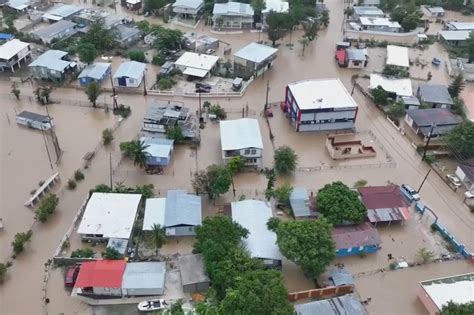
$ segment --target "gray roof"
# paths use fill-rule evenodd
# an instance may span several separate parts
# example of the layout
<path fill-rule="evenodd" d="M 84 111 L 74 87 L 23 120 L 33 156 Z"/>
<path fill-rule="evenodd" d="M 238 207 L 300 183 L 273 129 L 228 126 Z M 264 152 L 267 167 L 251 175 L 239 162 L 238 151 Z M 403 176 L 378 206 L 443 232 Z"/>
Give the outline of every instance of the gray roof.
<path fill-rule="evenodd" d="M 197 9 L 201 6 L 203 5 L 204 1 L 202 0 L 176 0 L 176 2 L 172 4 L 172 7 L 184 7 L 193 9 Z"/>
<path fill-rule="evenodd" d="M 295 217 L 302 217 L 311 216 L 309 197 L 308 193 L 306 189 L 301 187 L 295 187 L 292 192 L 290 196 L 290 202 L 293 213 Z"/>
<path fill-rule="evenodd" d="M 68 29 L 75 30 L 76 33 L 78 31 L 74 29 L 77 24 L 70 21 L 65 20 L 61 20 L 57 22 L 49 25 L 40 29 L 30 32 L 34 35 L 41 38 L 54 38 L 54 37 Z M 71 32 L 71 36 L 72 34 L 74 32 Z"/>
<path fill-rule="evenodd" d="M 419 106 L 420 104 L 420 102 L 418 98 L 414 96 L 401 96 L 401 98 L 402 102 L 406 105 L 415 105 Z"/>
<path fill-rule="evenodd" d="M 194 284 L 205 282 L 209 282 L 209 279 L 206 273 L 202 254 L 191 254 L 189 255 L 184 255 L 179 257 L 179 266 L 181 274 L 182 283 L 183 285 Z"/>
<path fill-rule="evenodd" d="M 269 46 L 256 43 L 252 42 L 235 53 L 234 52 L 234 57 L 238 57 L 247 60 L 257 63 L 259 63 L 265 60 L 275 54 L 278 50 L 275 48 Z"/>
<path fill-rule="evenodd" d="M 89 65 L 85 67 L 78 77 L 79 79 L 82 78 L 88 77 L 99 81 L 110 68 L 111 64 L 107 63 L 95 63 Z"/>
<path fill-rule="evenodd" d="M 117 25 L 116 28 L 118 31 L 119 35 L 119 39 L 120 41 L 124 41 L 134 36 L 138 36 L 140 33 L 139 29 L 135 27 L 131 27 L 120 24 L 121 25 Z"/>
<path fill-rule="evenodd" d="M 165 285 L 166 267 L 166 262 L 134 262 L 130 263 L 127 263 L 123 276 L 122 281 L 122 288 L 127 289 L 164 289 Z"/>
<path fill-rule="evenodd" d="M 452 98 L 449 94 L 447 87 L 443 85 L 433 84 L 424 84 L 419 86 L 419 90 L 420 96 L 422 102 L 434 103 L 443 104 L 453 104 Z"/>
<path fill-rule="evenodd" d="M 57 6 L 46 12 L 46 14 L 54 15 L 57 16 L 65 18 L 77 13 L 83 10 L 83 8 L 75 5 L 60 5 L 62 6 Z"/>
<path fill-rule="evenodd" d="M 28 67 L 44 67 L 53 70 L 58 71 L 62 71 L 69 66 L 71 62 L 63 60 L 61 59 L 68 54 L 67 52 L 58 50 L 48 50 L 31 63 Z"/>
<path fill-rule="evenodd" d="M 362 49 L 347 49 L 348 58 L 349 60 L 353 60 L 366 61 L 366 50 Z"/>
<path fill-rule="evenodd" d="M 334 286 L 347 285 L 354 285 L 354 280 L 352 275 L 347 269 L 341 268 L 332 268 L 328 271 L 330 279 L 333 282 Z"/>
<path fill-rule="evenodd" d="M 441 108 L 432 108 L 430 109 L 419 109 L 409 110 L 406 112 L 409 117 L 412 118 L 418 127 L 430 127 L 434 122 L 438 128 L 444 125 L 456 125 L 460 123 L 461 119 L 450 112 L 450 110 Z"/>
<path fill-rule="evenodd" d="M 166 200 L 165 213 L 165 226 L 170 227 L 184 225 L 196 226 L 201 224 L 201 215 L 202 210 L 201 205 L 201 197 L 196 195 L 188 194 L 182 190 L 169 190 L 167 196 Z"/>
<path fill-rule="evenodd" d="M 49 120 L 48 116 L 46 116 L 31 112 L 27 111 L 22 111 L 21 113 L 16 116 L 21 117 L 27 119 L 28 119 L 39 122 L 48 121 L 50 121 Z"/>
<path fill-rule="evenodd" d="M 113 77 L 116 78 L 123 77 L 127 77 L 139 80 L 143 77 L 146 66 L 146 64 L 140 62 L 134 61 L 126 61 L 121 64 L 115 73 Z"/>
<path fill-rule="evenodd" d="M 352 293 L 341 296 L 333 298 L 294 305 L 296 315 L 317 315 L 321 314 L 328 315 L 366 315 L 367 313 L 360 301 L 355 294 Z"/>
<path fill-rule="evenodd" d="M 376 7 L 372 6 L 354 6 L 352 7 L 355 13 L 356 14 L 360 16 L 383 16 L 384 14 L 384 12 L 380 9 Z"/>
<path fill-rule="evenodd" d="M 426 9 L 432 13 L 443 13 L 446 11 L 441 7 L 429 7 Z"/>
<path fill-rule="evenodd" d="M 215 3 L 213 9 L 213 15 L 218 15 L 239 16 L 249 16 L 249 17 L 254 15 L 254 12 L 250 4 L 237 2 L 229 2 L 225 3 Z"/>

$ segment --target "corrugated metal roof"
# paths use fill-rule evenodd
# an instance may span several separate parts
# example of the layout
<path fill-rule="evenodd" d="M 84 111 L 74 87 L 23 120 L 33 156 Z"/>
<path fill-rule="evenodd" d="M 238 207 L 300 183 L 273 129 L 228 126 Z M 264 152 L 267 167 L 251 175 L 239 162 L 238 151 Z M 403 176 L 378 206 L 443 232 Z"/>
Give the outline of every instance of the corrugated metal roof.
<path fill-rule="evenodd" d="M 351 60 L 366 61 L 366 50 L 364 49 L 347 49 L 348 59 Z"/>
<path fill-rule="evenodd" d="M 331 231 L 332 237 L 336 245 L 336 249 L 343 249 L 364 246 L 377 245 L 382 242 L 377 230 L 371 226 L 372 225 L 366 222 L 356 226 L 351 226 L 339 227 L 335 228 Z"/>
<path fill-rule="evenodd" d="M 179 257 L 179 265 L 181 276 L 183 286 L 184 285 L 200 283 L 205 282 L 209 282 L 209 279 L 206 273 L 202 254 L 192 254 L 190 255 L 184 255 Z"/>
<path fill-rule="evenodd" d="M 290 202 L 293 213 L 295 217 L 304 217 L 311 216 L 310 204 L 309 197 L 308 193 L 306 189 L 301 187 L 295 187 L 292 192 L 290 196 Z"/>
<path fill-rule="evenodd" d="M 470 35 L 471 31 L 439 31 L 438 33 L 443 39 L 451 41 L 464 41 L 468 39 Z"/>
<path fill-rule="evenodd" d="M 114 78 L 126 77 L 135 79 L 136 80 L 141 80 L 144 75 L 146 64 L 140 62 L 134 61 L 128 61 L 121 63 L 119 67 L 115 73 L 113 77 Z"/>
<path fill-rule="evenodd" d="M 278 49 L 265 45 L 260 44 L 253 42 L 244 47 L 235 53 L 234 52 L 234 57 L 236 57 L 251 61 L 255 63 L 260 63 L 275 54 L 278 50 Z"/>
<path fill-rule="evenodd" d="M 49 120 L 48 116 L 43 115 L 27 111 L 22 111 L 21 113 L 16 116 L 24 118 L 39 122 L 49 121 Z"/>
<path fill-rule="evenodd" d="M 352 274 L 347 269 L 341 268 L 332 268 L 328 271 L 330 279 L 333 282 L 334 286 L 349 285 L 354 285 L 354 280 Z"/>
<path fill-rule="evenodd" d="M 245 3 L 233 2 L 228 2 L 226 3 L 215 3 L 213 9 L 213 15 L 217 15 L 240 16 L 246 16 L 250 17 L 254 15 L 254 12 L 250 4 Z"/>
<path fill-rule="evenodd" d="M 173 140 L 158 138 L 144 137 L 140 137 L 140 141 L 144 142 L 144 144 L 148 146 L 145 150 L 145 152 L 149 154 L 152 158 L 153 157 L 167 158 L 172 150 L 174 141 Z"/>
<path fill-rule="evenodd" d="M 88 77 L 93 79 L 98 80 L 102 79 L 105 73 L 110 69 L 111 65 L 110 63 L 95 63 L 89 65 L 85 67 L 78 77 L 79 79 Z"/>
<path fill-rule="evenodd" d="M 150 198 L 146 200 L 145 211 L 142 230 L 146 231 L 152 230 L 154 224 L 160 225 L 161 227 L 165 227 L 165 214 L 166 198 Z"/>
<path fill-rule="evenodd" d="M 173 8 L 178 7 L 186 8 L 197 9 L 201 7 L 204 3 L 204 1 L 202 0 L 177 0 L 176 2 L 172 4 L 172 6 Z"/>
<path fill-rule="evenodd" d="M 391 185 L 387 186 L 373 186 L 361 187 L 357 189 L 362 198 L 363 203 L 367 209 L 392 208 L 405 207 L 409 206 L 406 201 L 402 195 L 400 191 L 400 187 L 396 185 Z"/>
<path fill-rule="evenodd" d="M 42 39 L 50 39 L 55 37 L 59 35 L 60 33 L 62 37 L 65 34 L 61 34 L 66 30 L 70 29 L 70 35 L 77 32 L 77 29 L 73 29 L 77 24 L 67 20 L 62 20 L 55 23 L 49 25 L 40 29 L 33 31 L 32 34 Z"/>
<path fill-rule="evenodd" d="M 201 197 L 199 196 L 188 194 L 182 190 L 169 190 L 167 195 L 165 209 L 165 226 L 170 227 L 184 225 L 196 226 L 201 224 L 202 220 L 202 214 Z"/>
<path fill-rule="evenodd" d="M 29 43 L 23 42 L 17 39 L 13 39 L 9 41 L 8 41 L 1 46 L 0 47 L 0 59 L 3 59 L 8 60 L 19 53 L 21 51 L 29 46 Z"/>
<path fill-rule="evenodd" d="M 314 301 L 306 303 L 294 305 L 296 315 L 366 315 L 367 313 L 362 304 L 358 298 L 355 294 L 348 294 L 341 296 L 337 297 L 318 301 Z"/>
<path fill-rule="evenodd" d="M 76 288 L 94 287 L 107 288 L 121 288 L 122 282 L 122 277 L 127 263 L 123 260 L 98 260 L 96 261 L 82 263 L 75 285 Z"/>
<path fill-rule="evenodd" d="M 374 223 L 378 222 L 382 222 L 401 221 L 409 219 L 409 213 L 407 208 L 399 207 L 401 208 L 389 208 L 367 209 L 367 215 L 370 222 Z"/>
<path fill-rule="evenodd" d="M 409 117 L 412 118 L 415 123 L 418 127 L 430 127 L 433 123 L 437 126 L 435 129 L 444 125 L 457 125 L 463 120 L 459 117 L 452 114 L 450 110 L 443 108 L 429 108 L 427 109 L 421 109 L 409 110 L 406 112 Z"/>
<path fill-rule="evenodd" d="M 221 149 L 225 151 L 228 150 L 236 150 L 248 148 L 254 148 L 263 149 L 263 144 L 260 131 L 258 120 L 249 118 L 243 118 L 241 119 L 220 121 Z"/>
<path fill-rule="evenodd" d="M 165 285 L 166 269 L 166 262 L 132 262 L 127 264 L 125 270 L 123 274 L 122 289 L 164 289 Z"/>
<path fill-rule="evenodd" d="M 35 66 L 48 68 L 48 69 L 57 71 L 61 72 L 65 70 L 66 68 L 70 66 L 71 62 L 64 60 L 61 59 L 69 53 L 63 51 L 57 50 L 48 50 L 31 63 L 28 67 L 35 67 Z"/>
<path fill-rule="evenodd" d="M 448 89 L 445 85 L 435 84 L 423 84 L 419 86 L 419 90 L 421 101 L 425 102 L 443 104 L 453 104 L 453 101 L 449 93 Z"/>
<path fill-rule="evenodd" d="M 47 11 L 46 15 L 47 14 L 64 18 L 68 17 L 79 12 L 83 10 L 83 8 L 79 6 L 73 5 L 61 5 L 59 6 L 53 7 L 51 10 Z"/>

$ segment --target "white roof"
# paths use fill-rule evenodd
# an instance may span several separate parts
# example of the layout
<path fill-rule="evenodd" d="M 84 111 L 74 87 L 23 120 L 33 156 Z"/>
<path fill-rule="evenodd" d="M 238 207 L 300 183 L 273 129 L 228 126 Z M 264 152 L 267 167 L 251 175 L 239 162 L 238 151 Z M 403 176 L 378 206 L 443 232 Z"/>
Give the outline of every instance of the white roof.
<path fill-rule="evenodd" d="M 254 15 L 254 12 L 250 4 L 245 3 L 233 2 L 229 2 L 225 3 L 215 3 L 214 6 L 213 11 L 213 15 L 219 15 L 240 16 L 248 16 L 250 17 Z"/>
<path fill-rule="evenodd" d="M 353 9 L 356 14 L 360 16 L 383 16 L 384 14 L 384 12 L 380 9 L 376 7 L 372 6 L 353 6 Z"/>
<path fill-rule="evenodd" d="M 261 12 L 264 13 L 269 13 L 270 11 L 274 11 L 280 13 L 285 13 L 289 11 L 289 2 L 281 0 L 265 0 L 266 8 Z"/>
<path fill-rule="evenodd" d="M 441 311 L 443 305 L 451 300 L 456 303 L 462 304 L 474 302 L 474 274 L 470 274 L 462 275 L 420 282 L 421 284 L 431 299 Z"/>
<path fill-rule="evenodd" d="M 93 193 L 88 202 L 78 230 L 78 234 L 102 234 L 104 238 L 116 238 L 127 239 L 130 237 L 141 198 L 140 194 L 101 193 L 100 193 Z"/>
<path fill-rule="evenodd" d="M 201 0 L 177 0 L 176 2 L 172 4 L 172 6 L 173 8 L 178 7 L 184 8 L 197 9 L 203 5 L 205 1 Z"/>
<path fill-rule="evenodd" d="M 133 4 L 141 3 L 141 0 L 127 0 L 125 1 L 129 4 L 135 5 Z"/>
<path fill-rule="evenodd" d="M 189 75 L 201 78 L 205 77 L 209 71 L 207 70 L 198 69 L 189 67 L 187 67 L 183 72 L 183 74 L 188 75 Z"/>
<path fill-rule="evenodd" d="M 378 74 L 370 74 L 370 88 L 372 89 L 376 88 L 380 85 L 385 90 L 389 92 L 395 93 L 399 96 L 413 96 L 411 78 L 402 78 L 398 79 L 392 78 L 388 78 Z"/>
<path fill-rule="evenodd" d="M 393 28 L 401 28 L 401 26 L 398 22 L 392 21 L 388 18 L 383 18 L 377 17 L 379 18 L 367 17 L 360 17 L 360 21 L 362 25 L 369 26 L 385 26 Z"/>
<path fill-rule="evenodd" d="M 144 144 L 148 146 L 145 150 L 146 153 L 153 157 L 167 158 L 172 150 L 174 141 L 173 140 L 158 138 L 142 137 L 141 136 L 140 141 L 144 142 Z"/>
<path fill-rule="evenodd" d="M 447 24 L 448 28 L 454 29 L 459 31 L 462 30 L 474 30 L 474 23 L 472 22 L 448 22 Z"/>
<path fill-rule="evenodd" d="M 230 150 L 235 150 L 249 148 L 256 148 L 263 149 L 263 144 L 258 121 L 256 119 L 246 118 L 233 120 L 226 120 L 220 121 L 221 148 L 223 151 Z"/>
<path fill-rule="evenodd" d="M 235 53 L 234 52 L 234 57 L 238 57 L 247 60 L 257 63 L 261 62 L 273 55 L 279 50 L 269 46 L 256 43 L 252 42 Z"/>
<path fill-rule="evenodd" d="M 271 207 L 266 202 L 257 200 L 245 200 L 231 203 L 232 219 L 243 227 L 249 230 L 249 236 L 243 240 L 252 257 L 264 259 L 270 259 L 281 260 L 282 256 L 276 243 L 277 239 L 276 234 L 267 228 L 267 222 L 273 216 Z"/>
<path fill-rule="evenodd" d="M 29 44 L 25 42 L 23 42 L 17 39 L 13 39 L 9 41 L 8 41 L 1 46 L 0 47 L 0 59 L 3 59 L 8 60 L 17 54 L 24 49 L 29 46 Z"/>
<path fill-rule="evenodd" d="M 95 63 L 89 65 L 85 67 L 78 77 L 79 79 L 82 78 L 90 78 L 98 80 L 102 79 L 104 75 L 109 69 L 112 65 L 109 63 Z"/>
<path fill-rule="evenodd" d="M 190 52 L 185 52 L 175 63 L 176 66 L 189 67 L 209 71 L 212 69 L 217 62 L 220 57 L 212 55 L 201 54 Z"/>
<path fill-rule="evenodd" d="M 451 41 L 464 41 L 468 39 L 470 35 L 471 31 L 439 31 L 438 33 L 443 39 Z"/>
<path fill-rule="evenodd" d="M 443 13 L 446 11 L 441 7 L 426 7 L 428 8 L 426 9 L 432 13 Z"/>
<path fill-rule="evenodd" d="M 409 65 L 408 48 L 399 46 L 389 45 L 387 47 L 387 65 L 392 65 L 404 67 L 409 67 Z"/>
<path fill-rule="evenodd" d="M 288 87 L 292 94 L 300 110 L 328 108 L 355 108 L 358 106 L 354 100 L 340 80 L 336 78 L 330 79 L 316 79 L 296 82 L 288 84 Z"/>
<path fill-rule="evenodd" d="M 17 10 L 22 10 L 26 8 L 30 5 L 31 1 L 29 0 L 10 0 L 7 5 L 7 6 Z"/>
<path fill-rule="evenodd" d="M 114 75 L 113 78 L 125 77 L 132 78 L 136 80 L 140 80 L 143 78 L 146 66 L 146 64 L 140 62 L 134 61 L 127 61 L 122 63 L 121 63 Z"/>
<path fill-rule="evenodd" d="M 162 227 L 166 226 L 165 225 L 165 214 L 166 198 L 150 198 L 146 200 L 145 211 L 143 225 L 143 231 L 152 230 L 153 224 L 158 224 Z"/>
<path fill-rule="evenodd" d="M 45 15 L 43 15 L 44 18 L 58 20 L 68 17 L 79 12 L 83 10 L 83 8 L 79 6 L 73 5 L 65 4 L 63 5 L 55 6 L 51 9 L 47 11 Z"/>
<path fill-rule="evenodd" d="M 29 67 L 42 67 L 53 70 L 62 72 L 71 65 L 70 61 L 63 60 L 62 58 L 68 54 L 67 52 L 58 50 L 47 50 L 35 60 L 29 64 Z"/>

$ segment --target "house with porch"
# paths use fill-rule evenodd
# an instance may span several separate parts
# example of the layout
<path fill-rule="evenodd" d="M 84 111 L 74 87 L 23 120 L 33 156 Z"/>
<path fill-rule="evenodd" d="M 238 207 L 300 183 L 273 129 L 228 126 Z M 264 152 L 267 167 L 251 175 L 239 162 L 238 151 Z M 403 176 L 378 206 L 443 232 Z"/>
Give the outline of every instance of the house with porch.
<path fill-rule="evenodd" d="M 58 50 L 48 50 L 27 66 L 31 69 L 32 75 L 35 79 L 44 80 L 57 81 L 61 81 L 66 78 L 67 73 L 73 73 L 77 68 L 77 63 L 67 60 L 68 54 L 67 52 Z"/>
<path fill-rule="evenodd" d="M 462 47 L 467 46 L 467 42 L 470 36 L 471 31 L 448 31 L 444 30 L 446 31 L 439 31 L 438 34 L 438 39 L 442 42 L 448 46 L 453 47 Z"/>
<path fill-rule="evenodd" d="M 233 54 L 234 59 L 233 66 L 234 75 L 243 78 L 247 79 L 251 77 L 258 77 L 271 68 L 277 56 L 278 49 L 257 43 L 251 43 Z"/>
<path fill-rule="evenodd" d="M 113 76 L 113 82 L 114 86 L 123 87 L 130 87 L 134 88 L 139 87 L 145 75 L 146 65 L 147 64 L 135 61 L 126 61 L 121 63 L 119 67 Z"/>
<path fill-rule="evenodd" d="M 31 49 L 29 43 L 23 42 L 17 39 L 11 39 L 0 46 L 0 69 L 2 72 L 6 70 L 10 70 L 11 72 L 15 72 L 15 66 L 17 69 L 21 68 L 21 64 L 26 62 L 27 60 L 31 58 Z"/>
<path fill-rule="evenodd" d="M 202 224 L 202 202 L 201 197 L 194 194 L 189 194 L 183 190 L 168 190 L 166 198 L 150 198 L 146 200 L 144 220 L 143 223 L 143 230 L 148 231 L 152 230 L 155 224 L 159 225 L 164 228 L 167 236 L 191 236 L 196 235 L 196 227 Z"/>
<path fill-rule="evenodd" d="M 212 21 L 213 19 L 213 29 L 219 29 L 223 28 L 226 29 L 251 29 L 253 25 L 254 19 L 254 12 L 250 4 L 230 1 L 226 3 L 216 3 L 214 4 Z"/>
<path fill-rule="evenodd" d="M 197 53 L 191 52 L 185 52 L 175 63 L 175 67 L 182 71 L 183 74 L 189 76 L 193 77 L 202 78 L 210 77 L 212 70 L 216 68 L 217 62 L 220 58 L 217 56 Z"/>
<path fill-rule="evenodd" d="M 445 85 L 437 84 L 423 84 L 418 87 L 417 92 L 417 96 L 422 104 L 428 106 L 432 108 L 449 108 L 453 105 L 453 101 L 449 93 L 448 89 Z"/>
<path fill-rule="evenodd" d="M 246 247 L 250 253 L 251 257 L 260 259 L 268 267 L 281 268 L 282 255 L 276 242 L 277 238 L 276 234 L 268 229 L 267 224 L 268 220 L 273 217 L 272 208 L 267 202 L 258 200 L 244 200 L 242 201 L 232 202 L 231 205 L 232 220 L 244 227 L 249 231 L 248 237 L 243 240 Z"/>
<path fill-rule="evenodd" d="M 402 28 L 400 24 L 396 21 L 392 21 L 388 18 L 379 18 L 365 17 L 361 17 L 360 19 L 360 23 L 362 27 L 362 30 L 382 32 L 389 32 L 396 33 L 401 32 Z"/>
<path fill-rule="evenodd" d="M 39 29 L 35 30 L 29 33 L 35 38 L 39 39 L 45 44 L 51 44 L 52 40 L 66 39 L 78 33 L 79 29 L 76 23 L 66 20 L 60 20 L 60 21 L 48 25 Z"/>
<path fill-rule="evenodd" d="M 79 75 L 78 78 L 81 86 L 86 86 L 91 83 L 94 82 L 99 85 L 107 78 L 111 75 L 111 63 L 98 63 L 87 65 Z"/>
<path fill-rule="evenodd" d="M 204 0 L 178 0 L 172 4 L 173 13 L 174 13 L 181 19 L 190 19 L 196 21 L 201 15 L 204 8 Z"/>
<path fill-rule="evenodd" d="M 243 119 L 229 120 L 224 120 L 220 121 L 220 126 L 221 148 L 224 165 L 226 165 L 231 158 L 238 156 L 242 157 L 245 161 L 246 166 L 261 168 L 262 166 L 262 160 L 263 144 L 259 126 L 258 120 L 249 118 L 241 118 Z"/>
<path fill-rule="evenodd" d="M 346 226 L 333 228 L 331 232 L 332 237 L 336 246 L 336 256 L 339 257 L 355 255 L 375 253 L 380 249 L 380 245 L 382 242 L 377 230 L 368 222 L 363 223 L 355 226 Z"/>

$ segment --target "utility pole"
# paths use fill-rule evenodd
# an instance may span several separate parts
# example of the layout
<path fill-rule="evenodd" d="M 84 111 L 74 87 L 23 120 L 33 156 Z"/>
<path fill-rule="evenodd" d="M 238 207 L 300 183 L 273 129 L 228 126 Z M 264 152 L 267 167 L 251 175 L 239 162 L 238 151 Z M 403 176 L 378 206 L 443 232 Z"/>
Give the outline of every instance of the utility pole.
<path fill-rule="evenodd" d="M 198 94 L 199 100 L 199 122 L 201 122 L 202 111 L 201 102 L 201 93 L 199 90 Z"/>
<path fill-rule="evenodd" d="M 111 152 L 109 152 L 109 171 L 110 185 L 111 192 L 113 189 L 113 181 L 112 172 L 113 174 L 112 165 L 112 159 Z"/>
<path fill-rule="evenodd" d="M 52 140 L 56 155 L 56 163 L 58 163 L 61 157 L 62 153 L 62 151 L 59 144 L 57 136 L 55 132 L 54 127 L 52 124 L 52 119 L 49 113 L 48 106 L 45 106 L 46 111 L 48 119 L 51 125 L 50 131 Z"/>
<path fill-rule="evenodd" d="M 112 76 L 110 76 L 110 80 L 112 88 L 113 106 L 113 108 L 114 110 L 118 108 L 117 96 L 115 88 L 113 82 Z"/>
<path fill-rule="evenodd" d="M 54 170 L 53 167 L 50 153 L 48 147 L 47 143 L 47 139 L 44 131 L 44 127 L 41 127 L 42 136 L 43 136 L 44 143 L 46 150 L 50 165 L 52 171 Z"/>
<path fill-rule="evenodd" d="M 432 169 L 430 168 L 426 175 L 425 176 L 418 190 L 418 194 L 419 193 L 424 184 L 430 173 Z"/>
<path fill-rule="evenodd" d="M 267 81 L 266 96 L 265 107 L 265 111 L 267 110 L 268 106 L 269 89 L 269 80 Z"/>
<path fill-rule="evenodd" d="M 430 131 L 428 135 L 428 138 L 423 150 L 422 161 L 425 159 L 426 154 L 428 146 L 432 136 L 433 131 L 436 126 L 436 124 L 434 123 L 432 123 Z"/>
<path fill-rule="evenodd" d="M 144 86 L 143 84 L 144 90 L 144 96 L 148 95 L 147 94 L 146 83 L 146 68 L 144 73 L 143 80 Z"/>

